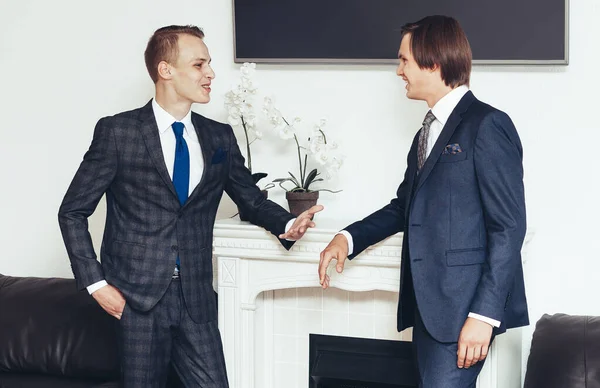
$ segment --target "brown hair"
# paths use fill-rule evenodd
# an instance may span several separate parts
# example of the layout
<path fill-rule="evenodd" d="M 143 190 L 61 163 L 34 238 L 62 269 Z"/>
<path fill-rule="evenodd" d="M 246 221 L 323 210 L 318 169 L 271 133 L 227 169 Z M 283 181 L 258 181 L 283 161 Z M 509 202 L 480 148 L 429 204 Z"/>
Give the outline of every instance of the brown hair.
<path fill-rule="evenodd" d="M 451 17 L 437 15 L 426 17 L 416 22 L 405 24 L 401 30 L 401 38 L 410 33 L 411 38 L 411 53 L 420 68 L 432 69 L 437 65 L 440 69 L 442 79 L 446 85 L 453 88 L 463 85 L 469 85 L 472 61 L 472 52 L 465 33 L 458 21 Z"/>
<path fill-rule="evenodd" d="M 156 30 L 149 40 L 144 54 L 146 66 L 150 76 L 155 84 L 158 80 L 158 73 L 157 66 L 161 61 L 165 61 L 171 63 L 175 61 L 178 55 L 178 39 L 180 34 L 188 34 L 203 39 L 204 35 L 203 31 L 198 27 L 191 25 L 181 26 L 175 25 L 171 25 Z"/>

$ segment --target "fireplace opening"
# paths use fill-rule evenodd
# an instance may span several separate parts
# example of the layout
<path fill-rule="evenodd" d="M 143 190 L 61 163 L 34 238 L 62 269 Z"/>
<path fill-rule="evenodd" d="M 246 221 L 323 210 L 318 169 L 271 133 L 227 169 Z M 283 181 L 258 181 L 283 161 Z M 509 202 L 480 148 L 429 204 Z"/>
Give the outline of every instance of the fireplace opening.
<path fill-rule="evenodd" d="M 408 341 L 399 341 L 357 338 L 310 334 L 309 343 L 309 388 L 418 388 L 417 372 L 413 356 L 412 344 Z"/>

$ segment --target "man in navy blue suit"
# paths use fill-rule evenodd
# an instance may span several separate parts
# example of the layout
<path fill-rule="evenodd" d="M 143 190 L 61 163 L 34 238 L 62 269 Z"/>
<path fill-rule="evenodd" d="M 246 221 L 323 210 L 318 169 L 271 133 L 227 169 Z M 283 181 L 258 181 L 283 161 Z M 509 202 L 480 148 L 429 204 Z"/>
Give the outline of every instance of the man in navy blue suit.
<path fill-rule="evenodd" d="M 413 326 L 413 340 L 421 388 L 474 388 L 493 337 L 511 328 L 529 324 L 520 253 L 526 230 L 521 141 L 513 124 L 506 114 L 476 99 L 469 89 L 472 55 L 466 35 L 457 21 L 446 16 L 431 16 L 403 26 L 397 73 L 406 83 L 407 98 L 426 101 L 429 109 L 420 131 L 416 134 L 408 155 L 406 172 L 394 199 L 386 206 L 360 221 L 353 223 L 337 234 L 322 253 L 319 274 L 322 287 L 328 288 L 330 280 L 326 271 L 331 259 L 337 259 L 336 272 L 342 272 L 346 258 L 351 259 L 370 246 L 400 231 L 404 232 L 397 323 L 399 331 Z"/>

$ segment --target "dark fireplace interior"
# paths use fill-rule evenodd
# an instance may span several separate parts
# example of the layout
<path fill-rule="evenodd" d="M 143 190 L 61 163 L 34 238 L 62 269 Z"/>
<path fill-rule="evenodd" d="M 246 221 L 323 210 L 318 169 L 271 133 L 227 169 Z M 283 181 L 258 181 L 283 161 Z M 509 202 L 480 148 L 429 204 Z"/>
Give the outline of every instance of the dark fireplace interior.
<path fill-rule="evenodd" d="M 416 369 L 411 342 L 357 338 L 310 334 L 309 377 L 309 388 L 418 388 Z"/>

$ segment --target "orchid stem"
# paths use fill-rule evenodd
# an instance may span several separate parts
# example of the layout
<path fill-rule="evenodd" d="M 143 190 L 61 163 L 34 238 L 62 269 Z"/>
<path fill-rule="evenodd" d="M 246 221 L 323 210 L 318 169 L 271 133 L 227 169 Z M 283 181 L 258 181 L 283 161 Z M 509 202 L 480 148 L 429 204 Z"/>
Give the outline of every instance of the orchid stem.
<path fill-rule="evenodd" d="M 294 134 L 294 138 L 297 145 L 298 156 L 299 160 L 299 167 L 301 180 L 300 185 L 301 183 L 301 187 L 304 187 L 304 176 L 303 172 L 301 155 L 300 151 L 300 147 L 296 134 Z"/>
<path fill-rule="evenodd" d="M 324 140 L 324 143 L 327 144 L 327 141 L 325 133 L 324 134 L 323 130 L 319 129 L 319 131 L 322 135 Z"/>
<path fill-rule="evenodd" d="M 252 173 L 252 161 L 250 149 L 250 144 L 248 134 L 246 127 L 246 124 L 243 116 L 241 116 L 242 124 L 243 127 L 246 140 L 247 148 L 248 170 L 249 168 L 250 173 Z"/>

